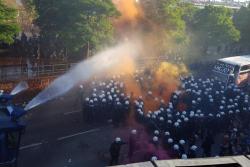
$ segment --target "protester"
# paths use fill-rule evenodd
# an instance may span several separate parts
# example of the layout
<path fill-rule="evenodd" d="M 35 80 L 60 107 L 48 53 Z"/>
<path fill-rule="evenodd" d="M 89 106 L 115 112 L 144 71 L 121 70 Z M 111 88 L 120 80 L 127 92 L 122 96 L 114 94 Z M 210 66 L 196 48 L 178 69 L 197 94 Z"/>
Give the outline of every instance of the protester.
<path fill-rule="evenodd" d="M 120 154 L 121 146 L 125 144 L 126 143 L 122 141 L 121 138 L 117 137 L 113 143 L 111 144 L 110 148 L 109 152 L 110 151 L 111 158 L 110 163 L 110 165 L 117 165 L 119 164 L 119 160 Z"/>

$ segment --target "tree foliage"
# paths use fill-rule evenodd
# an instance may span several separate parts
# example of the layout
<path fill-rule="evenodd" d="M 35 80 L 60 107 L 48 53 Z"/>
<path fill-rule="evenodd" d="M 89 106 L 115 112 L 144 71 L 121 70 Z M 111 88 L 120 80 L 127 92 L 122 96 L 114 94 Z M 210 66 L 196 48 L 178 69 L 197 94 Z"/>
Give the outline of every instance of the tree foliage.
<path fill-rule="evenodd" d="M 5 3 L 1 0 L 0 1 L 0 41 L 4 43 L 11 44 L 14 42 L 14 38 L 18 33 L 20 30 L 20 28 L 18 24 L 17 23 L 17 13 L 16 9 L 11 8 L 4 4 Z"/>
<path fill-rule="evenodd" d="M 235 26 L 236 26 L 239 31 L 240 29 L 241 34 L 240 43 L 241 45 L 250 47 L 250 5 L 247 9 L 247 7 L 241 7 L 241 9 L 235 13 L 233 18 Z"/>
<path fill-rule="evenodd" d="M 205 46 L 216 46 L 224 44 L 230 44 L 230 43 L 238 41 L 240 37 L 240 33 L 235 27 L 232 20 L 232 11 L 229 9 L 222 7 L 206 6 L 204 9 L 198 10 L 195 14 L 193 18 L 192 25 L 191 29 L 196 35 L 199 44 L 203 44 Z"/>
<path fill-rule="evenodd" d="M 160 0 L 158 1 L 159 5 L 159 21 L 162 22 L 165 27 L 168 34 L 173 37 L 176 43 L 181 43 L 186 41 L 187 37 L 185 33 L 186 26 L 185 22 L 183 18 L 184 13 L 184 9 L 179 0 Z"/>
<path fill-rule="evenodd" d="M 110 19 L 118 14 L 111 0 L 45 0 L 42 1 L 38 0 L 33 0 L 34 5 L 35 4 L 38 15 L 38 17 L 36 21 L 41 30 L 41 38 L 43 45 L 51 48 L 51 50 L 55 50 L 59 48 L 64 49 L 71 53 L 78 52 L 82 48 L 88 44 L 92 49 L 97 49 L 106 44 L 110 42 L 112 38 L 113 28 Z"/>

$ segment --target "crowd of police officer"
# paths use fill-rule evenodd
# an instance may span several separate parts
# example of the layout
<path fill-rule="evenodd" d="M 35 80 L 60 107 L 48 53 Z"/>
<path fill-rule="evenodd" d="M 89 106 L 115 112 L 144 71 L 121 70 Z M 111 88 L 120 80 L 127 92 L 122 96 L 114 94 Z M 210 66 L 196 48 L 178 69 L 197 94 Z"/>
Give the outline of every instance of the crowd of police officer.
<path fill-rule="evenodd" d="M 129 114 L 131 105 L 130 104 L 130 96 L 125 95 L 124 90 L 124 83 L 120 81 L 110 80 L 109 80 L 105 82 L 100 82 L 98 83 L 94 81 L 91 84 L 92 91 L 90 96 L 85 98 L 83 101 L 84 102 L 83 106 L 83 110 L 84 118 L 87 122 L 100 122 L 105 121 L 109 119 L 112 119 L 113 124 L 117 127 L 122 123 L 123 123 L 125 119 L 128 115 Z"/>
<path fill-rule="evenodd" d="M 115 76 L 111 79 L 100 82 L 94 81 L 91 84 L 91 96 L 84 98 L 83 110 L 85 119 L 90 122 L 111 119 L 114 126 L 118 127 L 126 120 L 130 112 L 134 112 L 137 122 L 145 126 L 149 134 L 152 138 L 150 140 L 156 147 L 161 146 L 165 148 L 171 158 L 180 158 L 184 159 L 189 158 L 217 156 L 235 155 L 242 154 L 249 154 L 250 142 L 250 131 L 249 120 L 250 116 L 249 95 L 235 85 L 229 85 L 227 86 L 216 78 L 196 78 L 192 76 L 184 77 L 180 78 L 181 83 L 179 89 L 171 94 L 170 102 L 166 103 L 161 97 L 154 97 L 153 92 L 145 88 L 144 83 L 153 82 L 153 77 L 151 73 L 147 72 L 142 75 L 138 73 L 133 76 L 137 79 L 135 84 L 140 85 L 144 92 L 148 92 L 144 96 L 152 96 L 152 100 L 160 101 L 158 110 L 154 111 L 145 111 L 143 95 L 138 97 L 133 97 L 133 93 L 125 94 L 126 85 L 121 81 L 120 76 Z M 121 144 L 122 139 L 118 137 L 112 144 L 110 151 L 112 159 L 111 165 L 118 163 Z M 154 154 L 151 160 L 161 159 L 160 155 Z M 130 145 L 137 142 L 128 142 L 130 150 L 134 148 L 135 144 Z M 136 134 L 137 130 L 133 130 L 132 134 Z M 158 91 L 162 91 L 161 87 Z M 132 155 L 133 151 L 129 153 Z"/>

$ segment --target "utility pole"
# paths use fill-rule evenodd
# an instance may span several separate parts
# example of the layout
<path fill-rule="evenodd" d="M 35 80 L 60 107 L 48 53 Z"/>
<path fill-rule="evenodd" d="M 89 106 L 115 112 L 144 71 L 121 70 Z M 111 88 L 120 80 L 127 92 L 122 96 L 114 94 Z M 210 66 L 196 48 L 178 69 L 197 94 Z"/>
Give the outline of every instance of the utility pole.
<path fill-rule="evenodd" d="M 87 58 L 89 58 L 90 54 L 90 50 L 89 41 L 87 43 Z"/>

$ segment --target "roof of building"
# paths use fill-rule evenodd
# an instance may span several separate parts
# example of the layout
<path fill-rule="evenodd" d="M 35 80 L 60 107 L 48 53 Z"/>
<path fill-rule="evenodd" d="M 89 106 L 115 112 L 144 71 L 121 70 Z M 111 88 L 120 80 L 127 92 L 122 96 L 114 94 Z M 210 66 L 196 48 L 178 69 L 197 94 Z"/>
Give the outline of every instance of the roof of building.
<path fill-rule="evenodd" d="M 242 66 L 245 65 L 249 65 L 250 63 L 250 55 L 245 55 L 243 56 L 236 56 L 230 57 L 219 59 L 219 61 L 230 64 L 234 65 L 238 65 Z"/>

